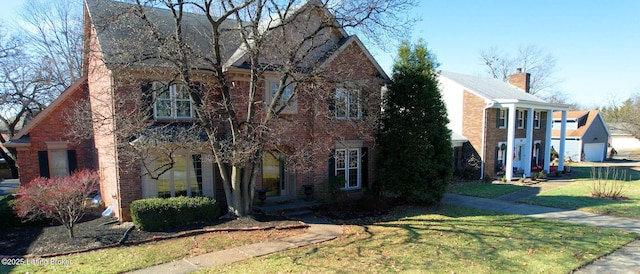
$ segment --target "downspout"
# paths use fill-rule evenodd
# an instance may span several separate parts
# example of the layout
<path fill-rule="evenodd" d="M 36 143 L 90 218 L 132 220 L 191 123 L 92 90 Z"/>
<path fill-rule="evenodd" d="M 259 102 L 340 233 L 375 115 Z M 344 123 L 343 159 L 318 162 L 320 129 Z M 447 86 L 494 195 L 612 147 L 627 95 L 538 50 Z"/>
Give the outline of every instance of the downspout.
<path fill-rule="evenodd" d="M 485 161 L 485 149 L 486 129 L 486 113 L 488 109 L 493 107 L 495 103 L 496 102 L 490 101 L 492 102 L 487 103 L 485 107 L 483 108 L 482 129 L 482 135 L 481 148 L 482 152 L 481 159 L 481 175 L 480 179 L 482 180 L 484 179 Z"/>

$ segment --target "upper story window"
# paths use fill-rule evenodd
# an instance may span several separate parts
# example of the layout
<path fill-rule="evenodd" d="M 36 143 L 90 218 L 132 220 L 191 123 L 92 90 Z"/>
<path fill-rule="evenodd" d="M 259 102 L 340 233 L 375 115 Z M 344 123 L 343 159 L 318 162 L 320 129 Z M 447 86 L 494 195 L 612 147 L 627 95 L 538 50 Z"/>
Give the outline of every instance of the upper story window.
<path fill-rule="evenodd" d="M 292 95 L 292 89 L 291 85 L 287 85 L 284 89 L 281 96 L 280 101 L 283 103 L 289 101 Z M 280 87 L 278 83 L 272 83 L 271 86 L 271 98 L 275 98 L 276 95 Z"/>
<path fill-rule="evenodd" d="M 506 128 L 507 118 L 508 109 L 499 109 L 498 114 L 497 123 L 497 127 L 500 128 Z"/>
<path fill-rule="evenodd" d="M 519 129 L 523 129 L 525 128 L 526 118 L 526 111 L 524 110 L 518 110 L 517 113 L 517 123 L 518 121 L 517 128 Z"/>
<path fill-rule="evenodd" d="M 279 104 L 276 108 L 283 106 L 287 104 L 281 111 L 280 114 L 297 114 L 297 103 L 296 98 L 293 98 L 294 84 L 290 83 L 283 88 L 281 96 L 279 100 Z M 274 79 L 267 79 L 266 87 L 268 88 L 268 92 L 266 92 L 264 100 L 265 100 L 265 105 L 268 106 L 274 97 L 275 98 L 280 89 L 280 85 L 278 80 Z"/>
<path fill-rule="evenodd" d="M 534 128 L 536 129 L 540 129 L 541 127 L 541 112 L 539 111 L 535 111 L 534 114 Z"/>
<path fill-rule="evenodd" d="M 154 118 L 159 119 L 189 119 L 193 118 L 193 109 L 188 86 L 183 84 L 174 84 L 168 85 L 161 82 L 153 82 L 152 86 L 154 93 Z"/>
<path fill-rule="evenodd" d="M 349 90 L 340 88 L 335 91 L 335 118 L 352 119 L 357 119 L 361 118 L 362 112 L 360 100 L 360 94 L 359 90 Z"/>

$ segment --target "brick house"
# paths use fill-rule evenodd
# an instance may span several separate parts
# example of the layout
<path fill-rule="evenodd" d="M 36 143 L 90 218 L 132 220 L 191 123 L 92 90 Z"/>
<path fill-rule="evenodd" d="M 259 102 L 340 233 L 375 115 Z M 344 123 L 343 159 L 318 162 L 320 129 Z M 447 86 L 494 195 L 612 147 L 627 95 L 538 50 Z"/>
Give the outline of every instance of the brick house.
<path fill-rule="evenodd" d="M 452 131 L 466 138 L 471 149 L 464 150 L 466 155 L 458 157 L 466 159 L 473 157 L 480 160 L 480 178 L 491 178 L 505 176 L 509 180 L 521 176 L 530 176 L 532 171 L 549 170 L 550 160 L 546 155 L 550 155 L 552 116 L 555 111 L 561 111 L 562 117 L 561 126 L 566 126 L 566 113 L 568 109 L 565 105 L 547 103 L 541 99 L 529 93 L 530 74 L 519 72 L 510 76 L 508 83 L 493 79 L 442 71 L 439 76 L 442 95 L 446 105 L 450 122 L 449 126 Z M 564 155 L 564 135 L 560 140 L 560 154 Z M 564 168 L 561 162 L 559 168 Z"/>
<path fill-rule="evenodd" d="M 118 121 L 112 120 L 93 127 L 93 139 L 78 144 L 63 135 L 64 120 L 59 116 L 76 101 L 82 98 L 89 100 L 94 117 L 114 111 L 115 98 L 120 94 L 138 94 L 143 102 L 148 98 L 153 98 L 150 117 L 155 125 L 188 124 L 194 120 L 193 100 L 180 95 L 183 85 L 172 83 L 171 75 L 161 66 L 147 63 L 122 70 L 117 67 L 117 56 L 112 49 L 121 45 L 114 44 L 114 39 L 131 36 L 129 32 L 111 27 L 109 19 L 114 9 L 131 8 L 129 4 L 104 0 L 85 0 L 85 51 L 84 62 L 85 76 L 61 95 L 50 107 L 32 121 L 38 123 L 26 127 L 12 143 L 19 149 L 18 159 L 22 184 L 38 176 L 54 176 L 62 173 L 46 173 L 39 151 L 55 150 L 68 151 L 66 173 L 76 168 L 96 168 L 101 176 L 101 192 L 104 205 L 111 205 L 119 220 L 130 220 L 129 205 L 133 200 L 154 197 L 191 196 L 210 196 L 224 202 L 225 198 L 217 165 L 204 159 L 211 158 L 207 150 L 184 150 L 176 152 L 174 167 L 155 179 L 141 171 L 143 164 L 131 165 L 121 158 L 118 144 L 113 132 L 118 126 Z M 286 200 L 303 197 L 304 184 L 315 185 L 314 198 L 329 198 L 328 180 L 335 175 L 344 178 L 346 193 L 358 193 L 373 181 L 373 156 L 375 152 L 373 141 L 374 132 L 361 132 L 347 125 L 349 122 L 363 120 L 367 113 L 377 113 L 382 87 L 390 79 L 357 37 L 346 33 L 341 27 L 327 32 L 329 39 L 336 42 L 322 48 L 314 65 L 325 67 L 323 89 L 330 89 L 334 98 L 323 106 L 308 98 L 300 97 L 287 106 L 283 113 L 292 126 L 286 132 L 294 136 L 272 147 L 266 147 L 261 162 L 261 170 L 256 180 L 257 188 L 267 188 L 272 199 Z M 239 94 L 243 94 L 251 79 L 241 39 L 229 37 L 224 41 L 225 70 Z M 311 164 L 303 170 L 291 170 L 280 155 L 297 146 L 297 142 L 305 142 L 321 148 L 330 148 L 323 156 L 309 156 Z M 262 92 L 278 87 L 278 73 L 266 71 L 259 80 L 257 95 L 259 103 L 266 104 L 271 101 L 271 92 Z M 147 8 L 146 12 L 156 20 L 173 20 L 170 10 Z M 299 12 L 310 12 L 313 21 L 317 12 L 316 1 L 310 1 L 300 6 Z M 204 69 L 193 75 L 206 86 L 214 78 Z M 189 14 L 187 22 L 206 20 L 203 15 Z M 367 106 L 360 100 L 365 94 L 378 102 Z M 359 82 L 358 90 L 352 90 L 345 83 Z M 292 88 L 309 89 L 315 88 L 299 83 Z M 163 164 L 159 159 L 144 165 L 154 166 Z M 342 133 L 338 137 L 327 133 L 336 131 Z M 27 139 L 31 145 L 24 145 Z"/>
<path fill-rule="evenodd" d="M 22 185 L 36 178 L 41 177 L 64 176 L 78 169 L 96 169 L 95 147 L 92 140 L 74 140 L 65 134 L 67 125 L 61 121 L 66 121 L 66 110 L 72 108 L 75 102 L 88 98 L 88 91 L 86 77 L 82 77 L 69 87 L 45 109 L 31 120 L 8 141 L 4 146 L 16 148 L 17 152 L 17 161 L 19 168 L 19 178 Z"/>

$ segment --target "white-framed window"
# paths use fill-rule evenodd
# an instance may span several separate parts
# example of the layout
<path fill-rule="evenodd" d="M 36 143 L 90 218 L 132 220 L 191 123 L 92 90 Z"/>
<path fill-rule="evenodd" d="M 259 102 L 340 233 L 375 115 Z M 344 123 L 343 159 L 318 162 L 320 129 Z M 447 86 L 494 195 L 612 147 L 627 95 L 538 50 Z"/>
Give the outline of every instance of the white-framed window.
<path fill-rule="evenodd" d="M 157 180 L 157 187 L 158 197 L 165 198 L 183 196 L 191 197 L 203 195 L 202 186 L 203 188 L 203 176 L 201 155 L 173 155 L 173 167 L 160 175 Z M 161 167 L 169 163 L 170 159 L 167 157 L 159 157 L 155 162 L 156 167 Z"/>
<path fill-rule="evenodd" d="M 64 177 L 70 175 L 69 169 L 68 154 L 68 150 L 49 150 L 48 153 L 49 170 L 51 178 L 58 177 Z"/>
<path fill-rule="evenodd" d="M 164 83 L 156 81 L 152 85 L 154 93 L 154 118 L 159 119 L 189 119 L 193 118 L 193 108 L 190 96 L 189 86 L 182 84 L 174 84 L 168 85 Z"/>
<path fill-rule="evenodd" d="M 280 110 L 278 109 L 286 104 L 288 104 L 281 110 L 280 114 L 297 114 L 297 101 L 294 95 L 295 83 L 289 83 L 283 88 L 281 96 L 277 105 L 276 106 L 276 110 Z M 275 96 L 280 88 L 279 80 L 275 79 L 270 79 L 265 80 L 265 89 L 264 100 L 265 106 L 269 106 Z"/>
<path fill-rule="evenodd" d="M 526 111 L 524 110 L 517 110 L 517 128 L 520 129 L 524 129 L 525 127 L 526 115 Z"/>
<path fill-rule="evenodd" d="M 284 103 L 288 101 L 291 98 L 292 94 L 292 86 L 290 85 L 286 85 L 288 86 L 284 87 L 280 100 L 280 102 Z M 271 98 L 275 98 L 280 86 L 278 83 L 272 83 L 271 86 Z"/>
<path fill-rule="evenodd" d="M 362 112 L 360 100 L 360 90 L 348 90 L 343 88 L 335 89 L 335 117 L 345 119 L 357 119 L 361 118 L 361 112 Z"/>
<path fill-rule="evenodd" d="M 508 110 L 506 109 L 499 109 L 498 113 L 497 126 L 499 128 L 506 128 L 507 120 L 507 116 Z"/>
<path fill-rule="evenodd" d="M 534 128 L 536 129 L 540 129 L 541 127 L 541 112 L 539 111 L 534 111 Z"/>
<path fill-rule="evenodd" d="M 357 189 L 361 187 L 361 165 L 360 161 L 361 157 L 361 148 L 347 148 L 345 149 L 336 149 L 334 157 L 335 157 L 335 176 L 339 178 L 344 178 L 345 184 L 343 189 Z"/>

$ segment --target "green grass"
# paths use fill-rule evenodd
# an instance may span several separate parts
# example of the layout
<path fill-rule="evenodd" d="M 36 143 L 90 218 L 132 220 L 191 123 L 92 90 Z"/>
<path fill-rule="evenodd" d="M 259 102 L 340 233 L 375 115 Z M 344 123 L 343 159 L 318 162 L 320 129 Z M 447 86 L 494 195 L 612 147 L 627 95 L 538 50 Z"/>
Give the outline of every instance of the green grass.
<path fill-rule="evenodd" d="M 449 185 L 447 189 L 448 194 L 449 193 L 485 198 L 494 198 L 514 192 L 521 191 L 529 188 L 525 186 L 520 186 L 508 184 L 493 184 L 481 182 L 469 182 L 467 183 L 461 183 Z"/>
<path fill-rule="evenodd" d="M 219 233 L 211 233 L 188 237 L 161 241 L 141 245 L 112 248 L 65 256 L 54 257 L 54 259 L 69 262 L 65 265 L 39 265 L 27 264 L 18 266 L 14 268 L 8 266 L 0 265 L 0 273 L 120 273 L 169 262 L 188 256 L 201 254 L 268 240 L 270 236 L 269 232 L 237 232 L 231 233 L 221 232 Z M 44 259 L 47 263 L 51 258 Z"/>
<path fill-rule="evenodd" d="M 538 205 L 568 209 L 572 209 L 613 216 L 640 219 L 640 181 L 636 181 L 624 182 L 623 195 L 628 197 L 628 200 L 615 200 L 590 197 L 590 191 L 592 180 L 582 179 L 566 186 L 539 193 L 538 195 L 521 200 L 521 202 Z"/>
<path fill-rule="evenodd" d="M 514 215 L 507 215 L 468 208 L 445 205 L 435 212 L 424 208 L 406 208 L 402 211 L 396 211 L 397 216 L 389 221 L 369 224 L 344 226 L 345 234 L 338 239 L 325 243 L 282 252 L 237 263 L 215 267 L 201 272 L 206 273 L 320 273 L 389 273 L 393 272 L 418 273 L 567 273 L 600 257 L 635 239 L 637 234 L 610 229 L 582 226 L 555 221 L 530 218 Z"/>

